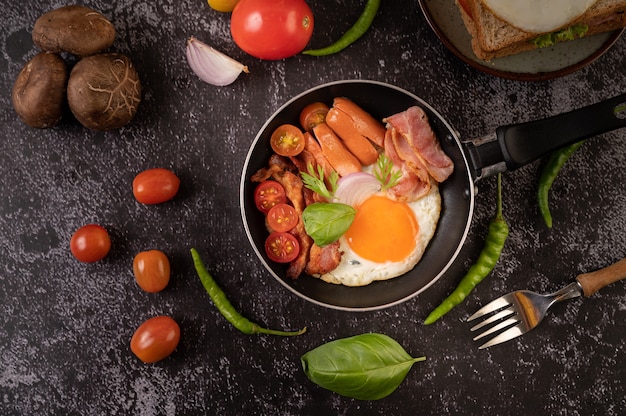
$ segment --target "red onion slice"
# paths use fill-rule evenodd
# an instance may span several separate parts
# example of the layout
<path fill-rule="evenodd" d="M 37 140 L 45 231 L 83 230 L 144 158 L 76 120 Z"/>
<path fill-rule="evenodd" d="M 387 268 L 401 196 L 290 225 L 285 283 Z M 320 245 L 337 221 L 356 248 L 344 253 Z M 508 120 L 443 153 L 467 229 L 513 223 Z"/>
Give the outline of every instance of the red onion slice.
<path fill-rule="evenodd" d="M 380 191 L 381 185 L 374 175 L 364 172 L 357 172 L 344 176 L 339 179 L 334 195 L 338 202 L 344 203 L 356 207 L 372 195 Z"/>
<path fill-rule="evenodd" d="M 244 65 L 221 52 L 200 41 L 191 36 L 187 42 L 186 51 L 186 55 L 189 65 L 193 72 L 205 82 L 217 86 L 225 86 L 230 84 L 236 80 L 242 71 L 248 73 L 248 68 Z"/>

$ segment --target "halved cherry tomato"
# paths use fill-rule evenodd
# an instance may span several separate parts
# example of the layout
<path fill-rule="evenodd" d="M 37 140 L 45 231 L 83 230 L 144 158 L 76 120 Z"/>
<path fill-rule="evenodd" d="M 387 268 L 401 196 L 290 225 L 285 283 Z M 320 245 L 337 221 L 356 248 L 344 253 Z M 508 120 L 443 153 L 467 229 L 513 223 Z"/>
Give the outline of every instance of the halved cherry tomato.
<path fill-rule="evenodd" d="M 278 182 L 271 180 L 266 180 L 258 185 L 255 190 L 254 199 L 257 209 L 258 209 L 266 215 L 274 205 L 286 202 L 286 195 L 283 186 Z"/>
<path fill-rule="evenodd" d="M 283 124 L 274 131 L 270 139 L 270 144 L 274 152 L 282 156 L 295 156 L 302 152 L 305 146 L 305 141 L 303 132 L 296 126 L 289 124 Z"/>
<path fill-rule="evenodd" d="M 111 247 L 111 241 L 107 230 L 101 226 L 96 224 L 89 224 L 79 228 L 72 236 L 70 242 L 70 249 L 75 258 L 80 261 L 90 263 L 98 261 L 105 257 L 108 253 Z"/>
<path fill-rule="evenodd" d="M 138 253 L 134 258 L 133 263 L 133 271 L 136 281 L 140 288 L 149 293 L 155 293 L 161 291 L 168 285 L 170 278 L 170 263 L 168 257 L 161 250 L 151 250 Z"/>
<path fill-rule="evenodd" d="M 173 319 L 167 316 L 157 316 L 147 320 L 137 328 L 131 339 L 130 344 L 131 351 L 142 361 L 146 363 L 151 363 L 162 360 L 171 354 L 176 348 L 180 339 L 180 327 Z"/>
<path fill-rule="evenodd" d="M 240 0 L 232 11 L 230 26 L 232 36 L 234 41 L 242 50 L 255 57 L 268 60 L 277 60 L 289 57 L 301 52 L 308 43 L 313 33 L 314 21 L 312 11 L 304 0 Z"/>
<path fill-rule="evenodd" d="M 132 184 L 133 188 L 133 193 L 138 202 L 145 204 L 157 204 L 165 202 L 173 198 L 178 191 L 180 183 L 180 179 L 170 170 L 162 168 L 152 168 L 144 171 L 138 174 L 134 179 Z"/>
<path fill-rule="evenodd" d="M 294 207 L 285 203 L 275 205 L 275 206 L 270 209 L 267 215 L 267 223 L 271 230 L 281 232 L 285 232 L 294 228 L 299 221 L 299 217 Z"/>
<path fill-rule="evenodd" d="M 295 236 L 286 232 L 272 232 L 266 240 L 265 245 L 266 254 L 267 254 L 270 260 L 280 263 L 287 263 L 293 261 L 298 256 L 300 249 L 299 243 Z"/>
<path fill-rule="evenodd" d="M 325 122 L 325 118 L 330 108 L 324 103 L 320 102 L 314 102 L 304 107 L 300 114 L 299 121 L 301 125 L 305 131 L 310 131 L 317 125 Z"/>

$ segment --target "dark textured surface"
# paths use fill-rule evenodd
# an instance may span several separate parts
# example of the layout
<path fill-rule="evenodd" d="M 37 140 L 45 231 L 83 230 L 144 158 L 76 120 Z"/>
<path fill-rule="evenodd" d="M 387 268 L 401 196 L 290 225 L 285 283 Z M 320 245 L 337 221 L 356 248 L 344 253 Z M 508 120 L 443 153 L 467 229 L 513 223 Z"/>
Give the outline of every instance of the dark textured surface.
<path fill-rule="evenodd" d="M 468 414 L 618 415 L 624 413 L 626 291 L 622 281 L 591 297 L 556 306 L 542 326 L 521 338 L 480 352 L 463 320 L 479 306 L 502 293 L 521 288 L 552 292 L 569 282 L 576 274 L 608 265 L 626 254 L 626 150 L 624 129 L 590 140 L 565 167 L 550 195 L 556 225 L 551 231 L 545 228 L 536 207 L 535 191 L 539 162 L 504 176 L 504 205 L 512 232 L 494 273 L 460 306 L 435 325 L 423 327 L 423 318 L 453 287 L 478 254 L 493 208 L 495 180 L 481 182 L 472 228 L 466 244 L 451 271 L 425 293 L 401 305 L 374 312 L 340 312 L 313 305 L 288 292 L 261 267 L 247 241 L 239 215 L 238 181 L 248 147 L 262 123 L 288 98 L 322 82 L 355 78 L 385 81 L 413 92 L 436 107 L 465 138 L 481 136 L 499 125 L 551 115 L 624 92 L 626 43 L 622 37 L 611 51 L 590 66 L 564 78 L 536 83 L 509 81 L 476 72 L 449 54 L 427 26 L 415 1 L 384 2 L 372 29 L 359 43 L 337 55 L 318 59 L 300 56 L 277 62 L 263 62 L 244 55 L 230 40 L 227 15 L 211 11 L 203 0 L 87 2 L 114 22 L 118 35 L 113 48 L 132 57 L 144 84 L 143 102 L 133 123 L 124 128 L 102 134 L 86 130 L 69 115 L 53 130 L 32 130 L 19 121 L 11 105 L 10 90 L 21 67 L 36 52 L 29 35 L 37 16 L 63 3 L 38 1 L 7 3 L 0 17 L 0 294 L 0 413 L 4 415 L 48 414 L 81 415 L 136 415 Z M 397 391 L 381 401 L 365 402 L 343 398 L 308 382 L 299 364 L 300 355 L 324 342 L 366 332 L 382 332 L 394 338 L 413 356 L 426 355 L 427 361 L 415 365 Z M 194 274 L 187 249 L 198 247 L 211 271 L 238 308 L 253 319 L 271 327 L 310 328 L 305 336 L 287 339 L 265 336 L 246 336 L 233 329 L 217 312 Z M 192 34 L 249 65 L 250 72 L 228 88 L 206 86 L 191 73 L 184 57 L 185 39 Z M 159 313 L 173 316 L 180 324 L 183 336 L 176 352 L 165 361 L 144 366 L 128 351 L 131 334 L 142 321 Z M 132 196 L 131 181 L 139 171 L 156 166 L 172 168 L 183 181 L 176 199 L 160 206 L 140 206 Z M 137 251 L 159 247 L 171 257 L 173 272 L 171 283 L 162 294 L 146 294 L 137 287 L 132 277 L 132 258 Z M 95 264 L 78 264 L 68 251 L 72 231 L 91 221 L 109 228 L 114 245 L 107 259 Z M 317 19 L 313 44 L 320 47 L 335 38 L 356 19 L 360 9 L 351 2 L 309 1 Z"/>

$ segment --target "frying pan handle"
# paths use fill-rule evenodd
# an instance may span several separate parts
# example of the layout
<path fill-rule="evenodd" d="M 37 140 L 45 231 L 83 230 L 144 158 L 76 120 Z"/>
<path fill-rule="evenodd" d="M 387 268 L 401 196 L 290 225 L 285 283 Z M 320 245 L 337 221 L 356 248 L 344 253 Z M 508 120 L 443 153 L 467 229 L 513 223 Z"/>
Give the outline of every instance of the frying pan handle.
<path fill-rule="evenodd" d="M 550 152 L 582 140 L 626 126 L 626 94 L 622 94 L 613 98 L 585 107 L 555 116 L 535 121 L 499 127 L 495 131 L 507 169 L 514 170 L 542 157 Z"/>

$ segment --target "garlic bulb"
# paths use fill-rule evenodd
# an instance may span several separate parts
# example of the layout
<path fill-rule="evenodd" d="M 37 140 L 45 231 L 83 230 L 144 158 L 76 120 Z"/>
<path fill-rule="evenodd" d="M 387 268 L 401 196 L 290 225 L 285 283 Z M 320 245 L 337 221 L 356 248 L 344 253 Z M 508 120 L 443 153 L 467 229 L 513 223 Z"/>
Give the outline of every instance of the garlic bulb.
<path fill-rule="evenodd" d="M 219 51 L 200 41 L 194 37 L 190 37 L 187 42 L 186 50 L 186 54 L 189 65 L 193 72 L 205 82 L 217 86 L 225 86 L 230 84 L 236 80 L 241 72 L 249 73 L 248 67 Z"/>

